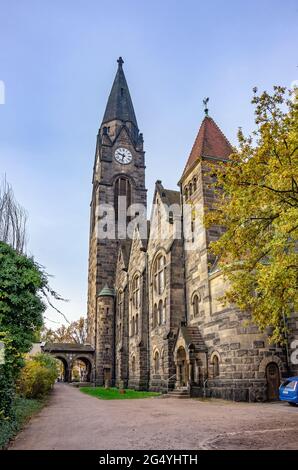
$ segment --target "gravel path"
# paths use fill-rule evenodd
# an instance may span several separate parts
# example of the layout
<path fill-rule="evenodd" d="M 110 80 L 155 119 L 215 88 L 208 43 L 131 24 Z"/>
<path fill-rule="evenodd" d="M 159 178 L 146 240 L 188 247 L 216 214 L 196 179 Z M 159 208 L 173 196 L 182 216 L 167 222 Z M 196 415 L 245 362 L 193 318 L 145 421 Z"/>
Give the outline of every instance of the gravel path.
<path fill-rule="evenodd" d="M 221 400 L 203 401 L 195 399 L 184 400 L 172 398 L 150 398 L 131 400 L 102 400 L 85 395 L 77 389 L 65 384 L 57 384 L 48 405 L 32 419 L 11 445 L 9 449 L 99 449 L 221 449 L 298 449 L 298 409 L 282 403 L 255 404 L 226 402 Z"/>

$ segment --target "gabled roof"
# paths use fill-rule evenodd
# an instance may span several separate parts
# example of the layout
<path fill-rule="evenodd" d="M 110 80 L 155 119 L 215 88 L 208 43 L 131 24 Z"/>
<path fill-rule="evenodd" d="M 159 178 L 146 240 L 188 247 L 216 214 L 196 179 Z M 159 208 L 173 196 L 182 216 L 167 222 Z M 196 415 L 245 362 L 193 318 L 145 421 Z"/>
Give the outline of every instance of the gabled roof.
<path fill-rule="evenodd" d="M 233 149 L 230 143 L 215 122 L 210 116 L 206 116 L 203 120 L 193 146 L 186 164 L 182 178 L 200 157 L 211 157 L 219 160 L 226 159 L 233 153 Z"/>
<path fill-rule="evenodd" d="M 137 122 L 131 98 L 129 90 L 124 73 L 122 65 L 123 61 L 121 57 L 119 57 L 118 61 L 118 68 L 112 87 L 108 100 L 102 123 L 106 123 L 115 119 L 123 120 L 123 122 L 130 121 L 138 128 Z"/>
<path fill-rule="evenodd" d="M 201 351 L 206 351 L 207 349 L 206 345 L 203 339 L 200 331 L 198 327 L 196 326 L 181 326 L 180 329 L 181 334 L 184 339 L 187 348 L 192 347 L 198 352 Z"/>
<path fill-rule="evenodd" d="M 169 190 L 164 188 L 161 181 L 159 180 L 157 181 L 156 182 L 156 191 L 158 192 L 163 203 L 167 204 L 169 206 L 173 204 L 176 204 L 180 205 L 180 192 L 175 190 Z"/>

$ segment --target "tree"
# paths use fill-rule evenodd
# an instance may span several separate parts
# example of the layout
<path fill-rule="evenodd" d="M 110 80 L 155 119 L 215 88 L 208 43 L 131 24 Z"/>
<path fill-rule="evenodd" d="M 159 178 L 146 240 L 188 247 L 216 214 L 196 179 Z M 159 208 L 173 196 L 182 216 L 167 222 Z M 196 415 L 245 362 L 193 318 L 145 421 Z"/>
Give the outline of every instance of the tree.
<path fill-rule="evenodd" d="M 42 341 L 49 342 L 58 343 L 70 343 L 85 344 L 87 340 L 87 321 L 84 317 L 80 317 L 79 320 L 71 322 L 68 326 L 63 325 L 59 328 L 55 330 L 44 328 L 42 332 L 41 337 Z"/>
<path fill-rule="evenodd" d="M 224 275 L 229 281 L 230 287 L 223 298 L 225 302 L 235 303 L 238 307 L 251 313 L 253 321 L 263 332 L 268 326 L 272 341 L 283 343 L 287 332 L 286 319 L 297 310 L 298 294 L 298 110 L 297 103 L 291 99 L 290 94 L 285 88 L 276 86 L 272 95 L 266 92 L 258 95 L 255 88 L 252 102 L 255 106 L 255 120 L 257 128 L 251 137 L 245 137 L 240 129 L 238 134 L 239 148 L 230 158 L 228 162 L 216 165 L 210 170 L 217 175 L 216 189 L 217 201 L 205 218 L 206 226 L 218 225 L 225 227 L 225 231 L 218 241 L 211 243 L 211 249 L 218 258 L 220 267 Z"/>
<path fill-rule="evenodd" d="M 14 383 L 23 364 L 23 354 L 28 352 L 31 348 L 34 337 L 35 331 L 42 326 L 42 315 L 45 309 L 45 305 L 41 297 L 40 292 L 46 286 L 47 281 L 44 275 L 32 259 L 18 253 L 12 248 L 6 244 L 0 242 L 0 339 L 5 345 L 5 363 L 0 366 L 0 411 L 2 410 L 5 415 L 9 414 L 10 409 L 14 396 Z"/>
<path fill-rule="evenodd" d="M 5 243 L 0 242 L 0 340 L 5 346 L 5 363 L 0 365 L 0 415 L 8 416 L 11 411 L 14 397 L 16 380 L 24 363 L 24 354 L 30 350 L 38 332 L 43 324 L 43 316 L 49 296 L 54 296 L 55 300 L 60 298 L 50 287 L 48 283 L 48 276 L 40 265 L 35 262 L 33 258 L 21 254 Z"/>
<path fill-rule="evenodd" d="M 26 241 L 26 232 L 27 214 L 23 207 L 15 200 L 14 194 L 11 186 L 7 182 L 5 178 L 0 185 L 0 240 L 10 245 L 19 252 L 22 253 L 25 251 Z"/>

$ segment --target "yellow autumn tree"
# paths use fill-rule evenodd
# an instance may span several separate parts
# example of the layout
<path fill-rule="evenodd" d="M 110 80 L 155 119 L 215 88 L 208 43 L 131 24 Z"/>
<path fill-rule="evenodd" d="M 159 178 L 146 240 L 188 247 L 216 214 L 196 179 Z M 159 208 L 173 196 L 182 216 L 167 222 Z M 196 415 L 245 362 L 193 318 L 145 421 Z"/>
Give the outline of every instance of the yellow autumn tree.
<path fill-rule="evenodd" d="M 291 92 L 277 85 L 272 94 L 265 92 L 259 94 L 255 88 L 252 102 L 255 107 L 255 118 L 256 128 L 252 135 L 246 138 L 239 129 L 239 146 L 228 162 L 217 165 L 211 171 L 217 175 L 216 189 L 217 201 L 215 205 L 206 215 L 204 223 L 208 226 L 217 225 L 225 227 L 225 231 L 219 240 L 211 244 L 211 249 L 218 258 L 220 267 L 231 285 L 222 300 L 233 303 L 241 309 L 251 312 L 252 320 L 263 330 L 268 328 L 273 342 L 284 343 L 287 330 L 287 319 L 297 311 L 298 297 L 298 110 L 297 101 Z"/>

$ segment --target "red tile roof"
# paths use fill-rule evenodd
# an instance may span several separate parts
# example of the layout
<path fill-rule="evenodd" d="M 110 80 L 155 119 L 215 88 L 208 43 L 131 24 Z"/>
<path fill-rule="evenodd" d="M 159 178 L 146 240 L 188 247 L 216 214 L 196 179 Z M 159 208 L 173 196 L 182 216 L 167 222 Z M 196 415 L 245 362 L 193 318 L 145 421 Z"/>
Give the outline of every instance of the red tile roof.
<path fill-rule="evenodd" d="M 203 156 L 208 157 L 214 157 L 220 159 L 226 159 L 233 152 L 233 148 L 225 136 L 211 117 L 206 116 L 203 121 L 201 125 L 193 146 L 184 170 L 183 177 L 186 173 L 193 165 L 197 159 Z"/>

